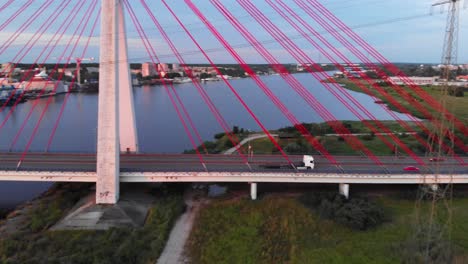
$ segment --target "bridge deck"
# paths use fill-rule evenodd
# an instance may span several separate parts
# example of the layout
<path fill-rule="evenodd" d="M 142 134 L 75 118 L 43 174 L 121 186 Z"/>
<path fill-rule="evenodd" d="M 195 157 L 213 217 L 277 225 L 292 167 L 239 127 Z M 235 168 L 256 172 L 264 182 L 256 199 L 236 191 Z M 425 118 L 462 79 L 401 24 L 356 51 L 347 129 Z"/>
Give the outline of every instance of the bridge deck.
<path fill-rule="evenodd" d="M 265 168 L 265 164 L 274 165 L 287 164 L 281 156 L 271 155 L 259 155 L 251 158 L 248 166 L 240 156 L 212 155 L 202 155 L 207 171 L 197 155 L 158 155 L 154 154 L 142 155 L 121 155 L 121 182 L 128 182 L 244 182 L 311 182 L 334 183 L 407 183 L 416 184 L 426 182 L 441 182 L 468 183 L 468 175 L 467 158 L 462 158 L 463 162 L 450 158 L 437 162 L 432 162 L 427 158 L 423 158 L 425 163 L 422 167 L 409 157 L 403 157 L 385 156 L 379 157 L 383 164 L 379 166 L 366 157 L 352 156 L 335 156 L 340 165 L 336 166 L 322 156 L 316 156 L 316 169 L 307 171 L 296 171 L 290 168 L 272 169 Z M 95 182 L 97 178 L 96 171 L 96 156 L 92 154 L 30 153 L 17 170 L 20 154 L 14 153 L 0 154 L 0 181 L 60 181 L 83 182 Z M 407 166 L 416 166 L 420 168 L 420 172 L 408 172 L 403 170 Z M 293 162 L 300 162 L 303 156 L 290 156 Z"/>

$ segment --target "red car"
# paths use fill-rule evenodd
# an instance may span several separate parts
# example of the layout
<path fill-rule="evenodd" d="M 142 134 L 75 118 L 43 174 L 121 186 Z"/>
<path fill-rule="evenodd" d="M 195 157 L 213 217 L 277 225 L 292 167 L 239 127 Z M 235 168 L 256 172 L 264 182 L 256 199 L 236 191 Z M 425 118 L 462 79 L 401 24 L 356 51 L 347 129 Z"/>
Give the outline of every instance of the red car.
<path fill-rule="evenodd" d="M 404 171 L 411 171 L 418 172 L 421 170 L 417 167 L 413 166 L 408 166 L 404 168 Z"/>

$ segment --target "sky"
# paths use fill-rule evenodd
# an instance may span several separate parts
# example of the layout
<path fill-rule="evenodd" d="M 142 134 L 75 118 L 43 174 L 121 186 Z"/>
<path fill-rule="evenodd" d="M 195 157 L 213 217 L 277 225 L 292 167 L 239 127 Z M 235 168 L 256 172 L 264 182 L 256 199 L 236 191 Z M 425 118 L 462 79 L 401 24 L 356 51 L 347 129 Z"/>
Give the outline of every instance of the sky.
<path fill-rule="evenodd" d="M 92 0 L 17 0 L 7 7 L 2 9 L 7 0 L 0 0 L 0 39 L 4 40 L 0 45 L 0 61 L 20 61 L 25 63 L 64 62 L 73 57 L 99 58 L 99 22 L 94 32 L 91 31 L 93 23 L 98 17 L 100 1 Z M 387 59 L 392 62 L 440 63 L 446 26 L 447 8 L 430 8 L 437 0 L 317 0 L 321 3 Z M 343 61 L 336 53 L 341 54 L 356 63 L 359 59 L 311 17 L 292 0 L 281 0 L 295 12 L 323 37 L 322 42 L 311 34 L 312 39 L 320 44 L 329 57 L 325 56 L 263 0 L 250 0 L 253 4 L 293 42 L 288 47 L 296 46 L 306 54 L 308 60 L 325 63 L 330 62 L 330 58 L 339 61 Z M 167 0 L 169 5 L 211 58 L 217 63 L 236 63 L 235 59 L 229 54 L 183 0 Z M 193 2 L 242 58 L 246 63 L 263 63 L 267 62 L 212 4 L 207 0 L 193 0 Z M 209 63 L 160 0 L 146 0 L 152 12 L 173 42 L 186 63 Z M 296 59 L 273 37 L 235 0 L 221 0 L 222 3 L 237 19 L 280 63 L 297 63 Z M 160 60 L 167 63 L 176 63 L 180 62 L 173 54 L 139 0 L 128 0 Z M 130 62 L 152 61 L 131 19 L 127 14 L 126 19 Z M 467 10 L 462 0 L 460 12 L 458 51 L 458 64 L 468 64 L 468 29 Z M 77 41 L 81 29 L 79 25 L 86 24 L 87 10 L 93 10 L 89 22 L 84 29 L 81 39 Z M 369 52 L 347 38 L 357 50 L 366 56 L 370 56 Z M 27 3 L 31 3 L 25 10 L 15 17 L 14 13 Z M 323 45 L 324 41 L 336 48 L 335 53 Z M 54 34 L 58 31 L 66 33 L 60 39 Z M 53 49 L 47 44 L 56 42 L 59 44 Z M 89 37 L 89 48 L 84 49 Z M 39 38 L 36 32 L 44 32 Z M 10 16 L 15 18 L 9 23 Z M 80 12 L 73 12 L 81 7 Z M 76 41 L 76 48 L 71 48 Z M 377 59 L 370 57 L 373 62 Z M 67 48 L 68 43 L 73 43 Z"/>

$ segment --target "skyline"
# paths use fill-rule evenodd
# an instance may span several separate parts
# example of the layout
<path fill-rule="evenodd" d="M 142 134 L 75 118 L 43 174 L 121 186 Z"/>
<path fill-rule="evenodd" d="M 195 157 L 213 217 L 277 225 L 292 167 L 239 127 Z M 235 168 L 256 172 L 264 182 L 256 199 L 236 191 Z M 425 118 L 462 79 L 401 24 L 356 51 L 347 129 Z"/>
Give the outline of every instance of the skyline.
<path fill-rule="evenodd" d="M 430 15 L 432 0 L 406 2 L 402 0 L 377 1 L 373 0 L 340 1 L 339 3 L 328 0 L 320 1 L 341 20 L 349 26 L 359 35 L 392 62 L 427 63 L 441 63 L 441 58 L 447 12 L 441 13 L 439 8 L 435 8 Z M 231 63 L 235 62 L 186 5 L 181 0 L 171 4 L 174 10 L 189 29 L 216 63 Z M 195 3 L 243 58 L 249 63 L 266 63 L 247 42 L 209 2 L 206 0 Z M 151 11 L 163 10 L 155 15 L 188 63 L 208 63 L 197 51 L 196 47 L 182 30 L 162 4 L 158 3 L 151 3 Z M 223 3 L 265 46 L 273 54 L 283 63 L 293 63 L 297 62 L 272 39 L 235 1 L 223 1 Z M 326 63 L 328 62 L 296 31 L 270 7 L 263 1 L 255 4 L 274 23 L 317 62 Z M 177 63 L 176 59 L 139 2 L 135 1 L 132 5 L 161 60 L 168 63 Z M 150 60 L 130 18 L 126 17 L 130 62 L 138 63 Z M 41 17 L 14 41 L 12 46 L 0 54 L 1 62 L 11 61 L 21 48 L 46 21 Z M 468 64 L 468 42 L 468 25 L 463 17 L 467 10 L 462 8 L 460 12 L 460 26 L 459 35 L 458 64 Z M 1 39 L 8 39 L 32 13 L 48 0 L 34 2 L 21 16 L 0 33 Z M 51 26 L 30 52 L 21 62 L 28 63 L 33 62 L 58 27 L 58 23 Z M 61 46 L 55 50 L 46 62 L 52 63 L 58 61 L 50 58 L 59 57 L 66 43 L 70 39 L 80 19 L 74 19 L 61 42 Z M 85 57 L 99 58 L 99 28 L 90 40 L 90 46 Z M 289 0 L 284 0 L 320 33 L 324 34 L 325 30 L 313 22 L 300 8 Z M 76 51 L 64 57 L 76 57 L 81 53 L 92 25 L 88 25 Z M 358 61 L 336 42 L 329 33 L 322 35 L 353 61 Z M 61 3 L 54 1 L 42 17 L 49 18 Z M 18 9 L 21 4 L 16 2 L 2 12 L 4 17 Z M 73 0 L 64 13 L 71 10 L 73 5 L 80 2 Z M 86 1 L 84 9 L 93 1 Z M 91 19 L 95 19 L 96 9 Z M 83 11 L 76 17 L 85 15 Z M 59 17 L 61 22 L 67 17 Z"/>

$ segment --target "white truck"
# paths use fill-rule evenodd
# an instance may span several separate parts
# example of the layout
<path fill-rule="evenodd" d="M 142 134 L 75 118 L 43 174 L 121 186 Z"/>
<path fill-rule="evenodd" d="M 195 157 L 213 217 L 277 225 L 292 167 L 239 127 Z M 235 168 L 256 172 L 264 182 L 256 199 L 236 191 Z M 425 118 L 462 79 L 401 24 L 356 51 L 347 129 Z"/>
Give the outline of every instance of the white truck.
<path fill-rule="evenodd" d="M 302 166 L 297 166 L 295 167 L 299 170 L 310 170 L 314 169 L 315 165 L 314 161 L 314 157 L 310 155 L 303 155 L 303 160 L 300 165 Z"/>
<path fill-rule="evenodd" d="M 303 155 L 303 161 L 297 164 L 288 164 L 270 163 L 262 164 L 258 165 L 262 168 L 267 169 L 289 169 L 306 170 L 310 170 L 314 169 L 315 165 L 314 161 L 314 157 L 310 155 Z"/>

